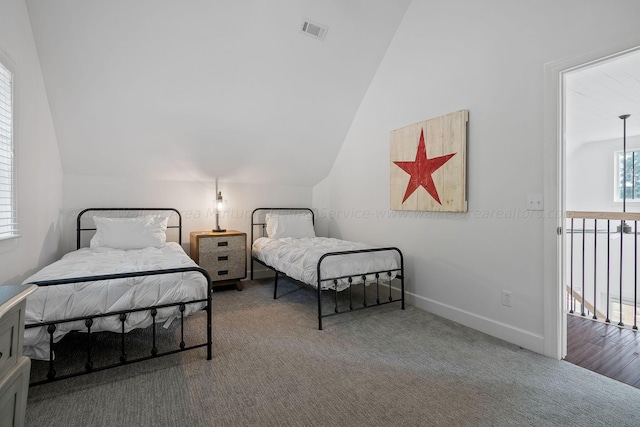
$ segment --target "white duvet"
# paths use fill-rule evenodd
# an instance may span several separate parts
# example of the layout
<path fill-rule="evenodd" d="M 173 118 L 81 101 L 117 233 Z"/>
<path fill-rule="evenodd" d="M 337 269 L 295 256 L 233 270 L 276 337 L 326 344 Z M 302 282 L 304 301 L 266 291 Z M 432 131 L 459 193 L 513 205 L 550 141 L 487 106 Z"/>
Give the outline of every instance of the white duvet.
<path fill-rule="evenodd" d="M 375 247 L 363 243 L 346 241 L 333 238 L 316 237 L 312 238 L 288 238 L 274 239 L 263 237 L 255 240 L 252 246 L 252 253 L 254 257 L 290 277 L 313 286 L 317 288 L 317 264 L 322 255 L 330 252 L 349 251 L 361 249 L 370 249 Z M 393 271 L 390 277 L 385 273 L 380 275 L 381 280 L 387 281 L 395 277 L 399 262 L 399 254 L 395 251 L 380 251 L 327 257 L 323 260 L 321 268 L 321 279 L 332 278 L 354 275 L 352 283 L 362 283 L 362 275 L 367 273 Z M 339 279 L 336 290 L 340 291 L 349 287 L 348 279 Z M 335 289 L 336 285 L 331 281 L 322 281 L 321 289 Z M 366 275 L 367 284 L 375 280 L 375 275 Z"/>
<path fill-rule="evenodd" d="M 42 321 L 50 321 L 175 302 L 203 299 L 207 296 L 207 282 L 204 276 L 197 272 L 185 272 L 168 274 L 40 287 L 27 297 L 25 319 L 27 324 Z M 25 284 L 37 281 L 173 268 L 198 267 L 177 242 L 170 242 L 159 248 L 149 248 L 134 250 L 123 250 L 107 248 L 83 248 L 65 255 L 62 259 L 44 268 L 24 281 Z M 49 335 L 44 327 L 25 329 L 24 354 L 32 358 L 44 360 L 49 360 Z M 125 332 L 151 325 L 152 317 L 148 310 L 128 314 L 125 323 Z M 121 322 L 117 315 L 95 319 L 90 331 L 121 331 Z M 83 320 L 69 323 L 59 323 L 54 334 L 54 342 L 58 341 L 68 332 L 74 330 L 87 330 Z M 168 323 L 181 314 L 176 306 L 158 309 L 155 321 Z M 205 303 L 187 304 L 184 313 L 188 315 L 204 307 Z"/>

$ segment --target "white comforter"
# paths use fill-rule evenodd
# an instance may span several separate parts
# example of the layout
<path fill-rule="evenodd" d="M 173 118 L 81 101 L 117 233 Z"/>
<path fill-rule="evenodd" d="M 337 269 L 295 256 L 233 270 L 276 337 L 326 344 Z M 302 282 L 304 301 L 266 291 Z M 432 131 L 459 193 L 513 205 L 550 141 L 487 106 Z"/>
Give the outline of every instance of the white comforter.
<path fill-rule="evenodd" d="M 317 237 L 313 238 L 289 238 L 273 239 L 264 237 L 256 239 L 252 246 L 253 256 L 270 266 L 292 278 L 317 287 L 317 264 L 322 255 L 330 252 L 349 251 L 374 247 L 363 243 L 346 241 L 332 238 Z M 353 284 L 362 283 L 362 275 L 370 272 L 387 271 L 397 269 L 399 264 L 398 253 L 394 251 L 380 251 L 327 257 L 323 260 L 321 268 L 321 279 L 353 275 Z M 338 292 L 349 287 L 348 279 L 340 279 L 337 285 Z M 336 285 L 331 281 L 321 283 L 321 289 L 335 289 Z M 387 281 L 395 277 L 397 271 L 392 271 L 391 278 L 385 274 L 380 274 L 380 279 Z M 367 284 L 376 279 L 374 275 L 367 275 Z"/>
<path fill-rule="evenodd" d="M 182 301 L 188 301 L 207 298 L 207 285 L 205 277 L 197 272 L 185 272 L 159 275 L 41 287 L 27 297 L 25 318 L 27 323 L 56 320 Z M 136 250 L 124 250 L 105 248 L 85 248 L 72 252 L 25 280 L 24 284 L 37 281 L 174 268 L 197 267 L 194 261 L 189 258 L 179 244 L 171 242 L 160 248 L 148 248 Z M 25 329 L 24 354 L 32 358 L 49 360 L 49 336 L 45 327 Z M 128 314 L 125 324 L 125 331 L 148 326 L 153 322 L 149 310 Z M 95 319 L 90 331 L 121 331 L 121 322 L 117 315 Z M 58 324 L 54 336 L 54 342 L 59 341 L 68 332 L 74 330 L 87 330 L 84 321 Z M 156 318 L 156 322 L 165 322 L 166 327 L 179 313 L 178 307 L 159 308 Z M 185 316 L 203 308 L 205 303 L 186 305 Z"/>

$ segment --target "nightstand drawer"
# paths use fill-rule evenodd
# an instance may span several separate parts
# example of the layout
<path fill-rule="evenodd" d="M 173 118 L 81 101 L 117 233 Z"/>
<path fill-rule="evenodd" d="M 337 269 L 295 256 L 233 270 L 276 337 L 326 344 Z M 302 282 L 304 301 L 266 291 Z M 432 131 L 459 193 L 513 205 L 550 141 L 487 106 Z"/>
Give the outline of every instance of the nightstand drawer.
<path fill-rule="evenodd" d="M 213 270 L 206 269 L 209 271 L 213 281 L 240 279 L 246 277 L 243 266 L 232 265 L 225 269 L 225 265 Z"/>
<path fill-rule="evenodd" d="M 209 238 L 200 238 L 199 244 L 200 248 L 200 257 L 204 254 L 223 252 L 239 252 L 244 255 L 245 247 L 245 236 L 223 236 L 225 237 Z"/>
<path fill-rule="evenodd" d="M 17 361 L 16 365 L 12 367 L 7 376 L 0 381 L 0 426 L 16 427 L 24 425 L 26 405 L 28 392 L 30 368 L 31 363 L 29 358 L 22 356 Z"/>
<path fill-rule="evenodd" d="M 20 312 L 17 307 L 0 320 L 0 377 L 4 376 L 8 371 L 16 365 L 18 358 L 21 354 L 18 347 L 20 331 Z"/>

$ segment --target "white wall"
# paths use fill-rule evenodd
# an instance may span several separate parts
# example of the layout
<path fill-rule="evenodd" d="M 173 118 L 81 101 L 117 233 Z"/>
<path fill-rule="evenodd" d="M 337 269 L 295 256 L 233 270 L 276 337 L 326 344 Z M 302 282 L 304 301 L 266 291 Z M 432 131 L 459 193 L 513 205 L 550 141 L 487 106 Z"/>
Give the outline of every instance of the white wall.
<path fill-rule="evenodd" d="M 19 222 L 22 237 L 0 242 L 0 284 L 18 284 L 31 273 L 56 259 L 59 254 L 60 227 L 58 221 L 62 198 L 62 173 L 60 157 L 32 32 L 24 0 L 3 0 L 0 4 L 0 60 L 9 62 L 15 74 L 15 124 L 14 133 L 17 157 Z"/>
<path fill-rule="evenodd" d="M 330 236 L 401 247 L 406 257 L 407 289 L 415 305 L 535 351 L 545 352 L 543 277 L 543 245 L 543 217 L 524 208 L 527 194 L 543 194 L 544 63 L 583 54 L 637 34 L 640 3 L 628 0 L 602 2 L 595 0 L 542 1 L 512 0 L 413 0 L 366 95 L 328 178 L 314 189 L 314 207 L 333 213 L 326 219 Z M 469 213 L 458 214 L 430 214 L 389 212 L 389 132 L 394 129 L 462 109 L 469 109 L 468 188 Z M 512 307 L 501 305 L 501 291 L 512 291 Z"/>
<path fill-rule="evenodd" d="M 76 248 L 75 218 L 81 209 L 92 207 L 171 207 L 179 210 L 183 219 L 183 246 L 188 254 L 189 248 L 189 232 L 194 231 L 209 230 L 215 227 L 214 203 L 215 193 L 215 182 L 148 180 L 136 178 L 120 178 L 64 175 L 64 185 L 62 251 L 66 253 Z M 226 202 L 226 211 L 219 217 L 220 228 L 240 230 L 246 232 L 249 240 L 252 209 L 260 207 L 274 207 L 311 206 L 312 188 L 306 187 L 232 183 L 219 181 L 218 186 Z"/>
<path fill-rule="evenodd" d="M 613 212 L 622 212 L 622 201 L 614 202 L 614 154 L 622 149 L 623 142 L 622 138 L 614 140 L 593 142 L 582 144 L 567 157 L 566 176 L 566 202 L 567 210 Z M 632 150 L 640 148 L 640 137 L 627 137 L 627 149 Z M 640 202 L 626 201 L 626 212 L 640 212 Z"/>

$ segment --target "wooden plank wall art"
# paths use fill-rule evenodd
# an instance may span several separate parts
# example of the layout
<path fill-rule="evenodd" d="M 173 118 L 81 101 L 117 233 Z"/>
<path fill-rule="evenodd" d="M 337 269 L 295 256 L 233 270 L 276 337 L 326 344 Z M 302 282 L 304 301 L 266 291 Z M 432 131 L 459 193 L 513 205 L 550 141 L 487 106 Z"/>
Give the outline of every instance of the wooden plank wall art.
<path fill-rule="evenodd" d="M 392 210 L 430 211 L 437 212 L 467 212 L 466 187 L 466 157 L 468 110 L 462 110 L 391 131 L 390 170 L 390 206 Z"/>

